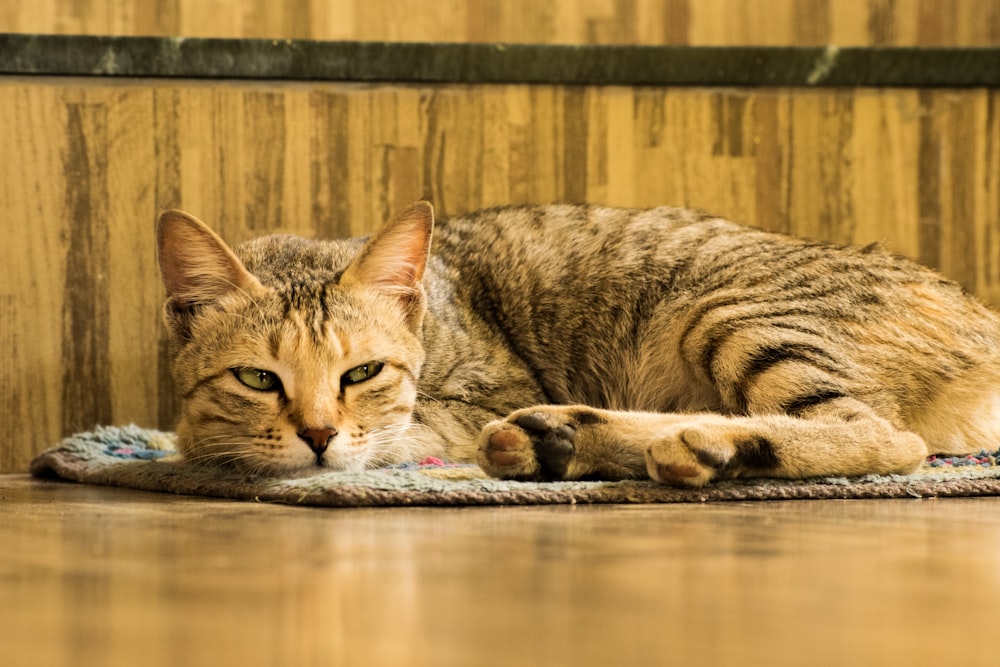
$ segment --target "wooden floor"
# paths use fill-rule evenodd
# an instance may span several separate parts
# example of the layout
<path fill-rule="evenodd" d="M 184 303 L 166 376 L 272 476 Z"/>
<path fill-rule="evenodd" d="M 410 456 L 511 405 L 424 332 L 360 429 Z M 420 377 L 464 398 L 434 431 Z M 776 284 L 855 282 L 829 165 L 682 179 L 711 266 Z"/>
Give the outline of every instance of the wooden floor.
<path fill-rule="evenodd" d="M 873 501 L 799 501 L 685 506 L 328 510 L 198 499 L 0 476 L 0 665 L 26 665 L 486 665 L 1000 665 L 996 626 L 1000 586 L 1000 499 Z"/>

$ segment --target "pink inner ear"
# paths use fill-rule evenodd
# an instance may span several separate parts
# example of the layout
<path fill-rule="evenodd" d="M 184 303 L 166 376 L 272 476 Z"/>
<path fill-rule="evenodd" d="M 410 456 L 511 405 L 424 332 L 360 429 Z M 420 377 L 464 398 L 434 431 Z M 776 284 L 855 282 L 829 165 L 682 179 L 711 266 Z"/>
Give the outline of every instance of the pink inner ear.
<path fill-rule="evenodd" d="M 399 248 L 400 252 L 398 257 L 386 257 L 389 266 L 383 267 L 384 275 L 376 277 L 376 282 L 405 286 L 414 286 L 422 280 L 426 259 L 427 244 L 426 237 L 415 235 L 409 237 L 406 243 Z"/>

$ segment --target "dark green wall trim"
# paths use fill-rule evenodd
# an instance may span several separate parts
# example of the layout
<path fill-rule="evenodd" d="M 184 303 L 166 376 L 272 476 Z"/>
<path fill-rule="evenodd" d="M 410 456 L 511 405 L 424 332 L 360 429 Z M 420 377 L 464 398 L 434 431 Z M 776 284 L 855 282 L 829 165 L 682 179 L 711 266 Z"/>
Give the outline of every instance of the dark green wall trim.
<path fill-rule="evenodd" d="M 522 83 L 580 85 L 638 85 L 908 87 L 996 87 L 1000 82 L 1000 49 L 841 48 L 569 46 L 506 44 L 400 43 L 206 39 L 0 34 L 0 74 L 25 75 L 308 80 L 419 83 Z"/>

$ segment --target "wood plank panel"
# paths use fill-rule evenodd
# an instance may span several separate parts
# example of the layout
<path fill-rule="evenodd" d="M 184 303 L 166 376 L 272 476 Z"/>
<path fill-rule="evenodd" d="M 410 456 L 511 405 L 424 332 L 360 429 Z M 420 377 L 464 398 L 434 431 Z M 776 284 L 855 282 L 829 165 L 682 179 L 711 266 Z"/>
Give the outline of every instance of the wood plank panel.
<path fill-rule="evenodd" d="M 842 46 L 995 46 L 1000 44 L 1000 0 L 548 0 L 434 0 L 345 0 L 337 3 L 326 0 L 95 0 L 6 0 L 0 7 L 0 32 L 338 40 L 592 44 L 757 45 L 804 46 L 835 44 Z"/>
<path fill-rule="evenodd" d="M 115 81 L 34 78 L 0 80 L 0 126 L 17 129 L 0 135 L 0 196 L 6 204 L 0 218 L 0 261 L 6 269 L 0 285 L 0 375 L 4 405 L 0 429 L 9 445 L 0 457 L 3 470 L 23 470 L 32 454 L 66 434 L 105 422 L 170 427 L 177 406 L 166 368 L 158 313 L 161 297 L 153 245 L 153 220 L 164 207 L 183 207 L 204 218 L 232 242 L 276 229 L 323 237 L 368 234 L 395 209 L 416 198 L 429 198 L 443 217 L 497 204 L 575 201 L 627 206 L 673 204 L 697 207 L 764 228 L 843 242 L 881 242 L 938 268 L 996 305 L 1000 297 L 1000 91 L 974 90 L 627 89 L 536 86 L 443 86 Z"/>
<path fill-rule="evenodd" d="M 65 208 L 66 112 L 71 96 L 57 102 L 55 88 L 33 87 L 20 90 L 18 95 L 0 95 L 0 114 L 6 127 L 20 130 L 0 133 L 0 153 L 7 158 L 0 163 L 0 201 L 5 202 L 0 217 L 0 261 L 4 267 L 0 287 L 6 316 L 3 331 L 4 382 L 1 389 L 5 407 L 0 411 L 1 431 L 8 436 L 0 450 L 0 463 L 7 469 L 23 469 L 26 455 L 62 432 L 63 327 L 69 223 Z"/>

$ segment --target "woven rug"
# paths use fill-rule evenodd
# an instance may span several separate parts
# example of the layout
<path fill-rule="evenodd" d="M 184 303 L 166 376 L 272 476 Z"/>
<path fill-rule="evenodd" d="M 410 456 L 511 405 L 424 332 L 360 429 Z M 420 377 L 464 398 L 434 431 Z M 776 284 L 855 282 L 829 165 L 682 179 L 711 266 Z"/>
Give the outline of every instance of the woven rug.
<path fill-rule="evenodd" d="M 331 472 L 295 479 L 256 477 L 163 460 L 173 440 L 172 434 L 132 426 L 104 427 L 74 436 L 34 458 L 30 473 L 41 478 L 56 478 L 86 483 L 207 497 L 329 507 L 513 505 L 595 503 L 679 503 L 781 499 L 914 498 L 1000 495 L 1000 451 L 966 457 L 930 458 L 919 472 L 909 475 L 822 478 L 800 481 L 774 480 L 726 481 L 697 490 L 669 488 L 649 481 L 528 483 L 487 479 L 477 466 L 445 463 L 436 459 L 355 473 Z"/>

